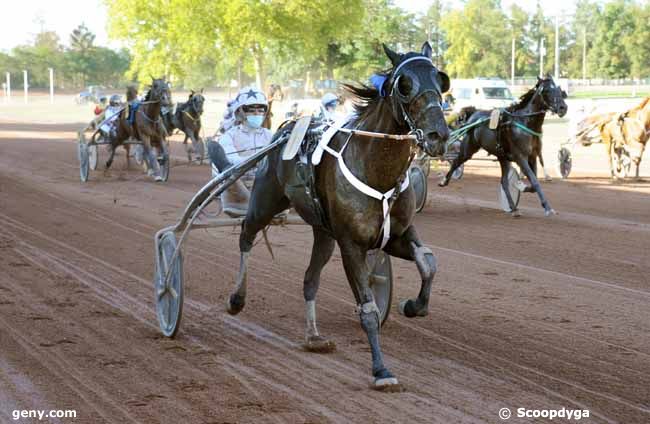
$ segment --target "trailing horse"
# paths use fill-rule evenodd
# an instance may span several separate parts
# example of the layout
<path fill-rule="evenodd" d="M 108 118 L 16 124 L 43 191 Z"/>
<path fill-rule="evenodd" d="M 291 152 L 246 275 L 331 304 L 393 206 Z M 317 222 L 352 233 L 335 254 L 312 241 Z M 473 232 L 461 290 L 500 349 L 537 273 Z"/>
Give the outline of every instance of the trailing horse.
<path fill-rule="evenodd" d="M 650 133 L 650 97 L 643 100 L 639 105 L 621 114 L 617 114 L 610 119 L 600 123 L 599 128 L 601 135 L 609 160 L 611 176 L 615 179 L 620 175 L 627 175 L 628 160 L 636 165 L 636 177 L 639 178 L 639 172 L 640 164 Z"/>
<path fill-rule="evenodd" d="M 501 183 L 507 197 L 513 216 L 520 216 L 507 188 L 510 162 L 517 163 L 531 183 L 532 188 L 526 190 L 537 192 L 546 216 L 556 213 L 548 202 L 536 177 L 536 145 L 541 146 L 541 131 L 546 112 L 549 110 L 561 116 L 566 115 L 567 107 L 564 101 L 565 93 L 556 85 L 551 76 L 542 79 L 538 78 L 536 85 L 522 96 L 517 103 L 504 109 L 500 109 L 499 120 L 496 129 L 489 128 L 487 124 L 491 119 L 491 111 L 475 111 L 464 126 L 466 132 L 462 139 L 459 155 L 454 159 L 448 173 L 439 185 L 443 187 L 448 184 L 454 171 L 462 164 L 471 158 L 480 148 L 497 157 L 501 167 Z"/>
<path fill-rule="evenodd" d="M 111 154 L 106 164 L 106 170 L 110 168 L 113 160 L 116 148 L 121 145 L 131 136 L 142 142 L 145 160 L 151 173 L 157 181 L 162 181 L 157 158 L 153 152 L 152 147 L 157 147 L 163 154 L 165 147 L 164 143 L 166 132 L 160 115 L 161 107 L 168 107 L 171 103 L 171 97 L 168 84 L 164 79 L 153 79 L 151 86 L 142 103 L 132 103 L 133 124 L 130 126 L 125 116 L 120 117 L 118 125 L 118 136 L 111 140 Z"/>
<path fill-rule="evenodd" d="M 174 129 L 178 129 L 184 133 L 185 137 L 183 143 L 186 147 L 186 151 L 188 156 L 188 160 L 192 162 L 192 153 L 195 153 L 195 157 L 197 161 L 202 161 L 204 157 L 204 149 L 202 141 L 200 137 L 200 131 L 202 126 L 201 119 L 205 99 L 203 95 L 203 88 L 200 92 L 191 91 L 187 102 L 177 104 L 175 111 L 172 113 L 171 109 L 162 114 L 165 127 L 167 134 L 171 135 Z M 191 141 L 191 146 L 187 145 L 188 137 Z"/>
<path fill-rule="evenodd" d="M 356 115 L 346 123 L 328 130 L 331 137 L 329 145 L 325 145 L 326 138 L 316 142 L 325 153 L 320 162 L 311 153 L 314 143 L 303 145 L 303 153 L 287 160 L 282 159 L 284 146 L 272 150 L 259 168 L 252 190 L 249 205 L 240 236 L 241 263 L 235 290 L 228 300 L 228 311 L 232 314 L 239 313 L 245 305 L 248 261 L 256 235 L 268 225 L 275 215 L 292 206 L 313 229 L 314 241 L 310 263 L 305 275 L 303 288 L 306 312 L 306 348 L 316 350 L 333 344 L 319 333 L 316 324 L 316 297 L 322 269 L 329 260 L 337 242 L 341 252 L 346 275 L 358 307 L 361 326 L 367 335 L 372 354 L 372 372 L 375 388 L 397 385 L 397 380 L 385 365 L 379 344 L 380 316 L 369 281 L 368 252 L 381 248 L 390 255 L 416 262 L 421 278 L 421 286 L 418 297 L 400 302 L 400 312 L 409 317 L 427 316 L 431 288 L 436 268 L 436 260 L 431 251 L 422 244 L 412 223 L 415 213 L 415 194 L 407 179 L 407 171 L 417 149 L 415 143 L 405 140 L 407 133 L 417 135 L 418 145 L 432 155 L 441 154 L 449 134 L 441 107 L 441 93 L 449 89 L 449 77 L 432 66 L 430 45 L 425 42 L 421 53 L 397 54 L 384 45 L 384 49 L 392 64 L 392 68 L 380 76 L 382 82 L 374 87 L 345 87 L 361 101 L 356 107 Z M 280 128 L 273 138 L 285 136 L 294 128 L 293 122 Z M 375 131 L 383 134 L 371 136 L 359 134 L 358 130 Z"/>

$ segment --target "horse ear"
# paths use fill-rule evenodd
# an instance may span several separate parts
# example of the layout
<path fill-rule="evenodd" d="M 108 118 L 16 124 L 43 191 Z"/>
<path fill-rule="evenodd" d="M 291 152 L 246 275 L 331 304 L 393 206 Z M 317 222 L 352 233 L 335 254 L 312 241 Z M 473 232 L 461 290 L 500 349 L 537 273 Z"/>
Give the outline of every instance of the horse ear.
<path fill-rule="evenodd" d="M 441 93 L 444 93 L 449 91 L 450 87 L 450 79 L 447 74 L 441 71 L 438 71 L 438 78 L 440 86 Z"/>
<path fill-rule="evenodd" d="M 204 88 L 201 88 L 200 93 L 202 94 L 204 90 Z"/>
<path fill-rule="evenodd" d="M 393 66 L 395 66 L 399 63 L 401 58 L 399 54 L 391 50 L 387 45 L 382 43 L 382 44 L 384 51 L 390 60 Z"/>
<path fill-rule="evenodd" d="M 421 52 L 424 56 L 429 58 L 430 60 L 432 57 L 432 48 L 429 42 L 427 41 L 425 41 L 422 47 L 422 51 Z"/>

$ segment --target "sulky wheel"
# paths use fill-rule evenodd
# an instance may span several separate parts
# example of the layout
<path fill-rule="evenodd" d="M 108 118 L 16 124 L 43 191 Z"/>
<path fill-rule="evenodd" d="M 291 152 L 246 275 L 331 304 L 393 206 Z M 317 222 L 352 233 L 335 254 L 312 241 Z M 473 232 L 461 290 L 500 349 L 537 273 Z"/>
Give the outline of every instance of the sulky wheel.
<path fill-rule="evenodd" d="M 155 298 L 157 315 L 160 328 L 163 334 L 168 337 L 174 337 L 180 326 L 183 304 L 183 259 L 180 251 L 175 260 L 171 263 L 177 245 L 176 238 L 173 232 L 169 231 L 162 236 L 158 247 L 155 275 L 154 276 Z M 165 285 L 165 278 L 169 269 L 171 269 L 171 273 L 167 285 Z"/>
<path fill-rule="evenodd" d="M 84 142 L 78 142 L 78 157 L 80 164 L 80 180 L 85 183 L 88 179 L 89 173 L 89 156 L 88 145 Z"/>
<path fill-rule="evenodd" d="M 373 292 L 374 298 L 380 312 L 381 325 L 383 325 L 388 318 L 392 301 L 393 277 L 392 268 L 390 258 L 386 253 L 381 250 L 373 250 L 368 252 L 367 261 L 369 267 L 372 267 L 374 262 L 374 268 L 371 268 L 371 272 L 369 278 L 370 287 Z"/>
<path fill-rule="evenodd" d="M 521 183 L 520 174 L 512 167 L 510 166 L 508 176 L 508 188 L 514 204 L 517 208 L 519 203 L 521 192 L 519 186 Z M 503 211 L 508 212 L 512 212 L 508 202 L 507 197 L 500 183 L 499 183 L 497 192 L 498 198 L 499 203 Z"/>
<path fill-rule="evenodd" d="M 565 147 L 562 147 L 558 152 L 558 172 L 564 180 L 569 176 L 572 168 L 572 158 L 571 151 Z"/>
<path fill-rule="evenodd" d="M 416 199 L 416 213 L 419 213 L 424 207 L 426 203 L 427 196 L 428 184 L 426 176 L 423 170 L 420 167 L 416 166 L 409 169 L 409 175 L 410 183 L 414 190 Z"/>

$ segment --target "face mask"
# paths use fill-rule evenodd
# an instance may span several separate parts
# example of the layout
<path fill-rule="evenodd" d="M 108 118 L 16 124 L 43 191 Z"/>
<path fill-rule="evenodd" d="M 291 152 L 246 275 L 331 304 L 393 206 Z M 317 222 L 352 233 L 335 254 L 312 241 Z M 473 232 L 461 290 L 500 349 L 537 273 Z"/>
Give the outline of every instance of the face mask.
<path fill-rule="evenodd" d="M 259 128 L 261 127 L 265 117 L 262 115 L 247 115 L 246 118 L 247 124 L 252 128 Z"/>

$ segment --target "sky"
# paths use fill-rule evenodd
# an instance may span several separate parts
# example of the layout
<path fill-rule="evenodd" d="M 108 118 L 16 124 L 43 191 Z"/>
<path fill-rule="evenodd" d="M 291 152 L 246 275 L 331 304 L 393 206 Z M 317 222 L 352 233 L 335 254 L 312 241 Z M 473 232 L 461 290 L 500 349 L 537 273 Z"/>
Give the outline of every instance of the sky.
<path fill-rule="evenodd" d="M 4 18 L 0 26 L 0 51 L 8 52 L 12 48 L 18 45 L 30 43 L 36 34 L 41 31 L 41 25 L 44 30 L 56 31 L 64 45 L 68 45 L 70 32 L 82 22 L 96 35 L 96 44 L 115 48 L 120 47 L 121 43 L 109 40 L 106 29 L 107 13 L 103 0 L 21 0 L 13 3 L 9 15 L 9 19 Z M 571 11 L 576 0 L 540 0 L 542 5 L 548 16 L 552 16 L 559 11 L 566 13 Z M 434 0 L 394 0 L 395 4 L 410 12 L 417 13 L 424 13 Z M 505 10 L 515 2 L 528 11 L 534 11 L 537 0 L 502 0 L 502 4 Z M 462 5 L 462 0 L 446 0 L 453 8 Z M 226 0 L 211 0 L 215 1 L 228 1 Z"/>

